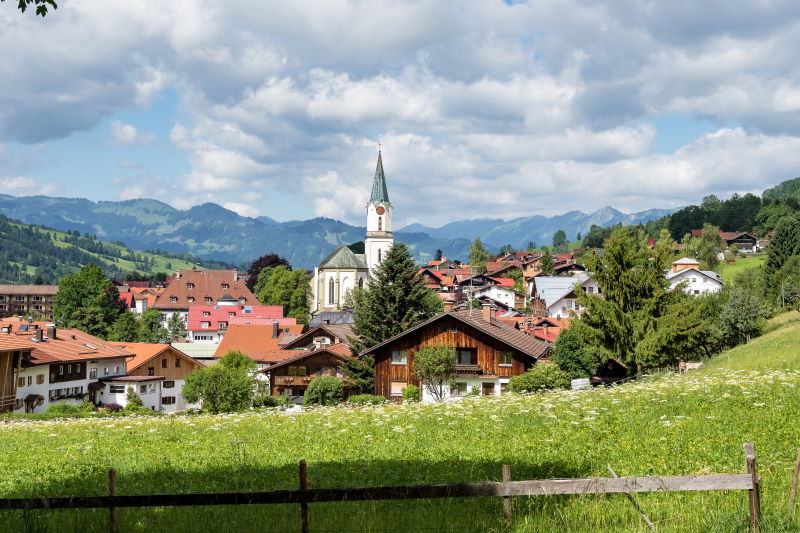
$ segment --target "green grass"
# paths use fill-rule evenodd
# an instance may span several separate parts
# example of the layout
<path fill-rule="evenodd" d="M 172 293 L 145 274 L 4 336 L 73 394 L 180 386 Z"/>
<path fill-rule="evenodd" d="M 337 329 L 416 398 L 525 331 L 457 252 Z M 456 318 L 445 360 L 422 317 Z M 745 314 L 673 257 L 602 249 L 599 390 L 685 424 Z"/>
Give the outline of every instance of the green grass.
<path fill-rule="evenodd" d="M 742 258 L 740 257 L 736 259 L 736 263 L 732 264 L 721 263 L 716 269 L 717 273 L 720 274 L 724 282 L 731 283 L 737 274 L 746 268 L 764 264 L 766 260 L 766 255 L 759 255 L 749 256 Z"/>
<path fill-rule="evenodd" d="M 719 357 L 700 369 L 683 375 L 664 374 L 614 388 L 468 400 L 451 404 L 348 408 L 323 408 L 292 415 L 264 412 L 213 416 L 14 422 L 0 425 L 0 497 L 98 495 L 105 493 L 107 468 L 118 469 L 118 494 L 258 490 L 297 487 L 297 461 L 307 459 L 311 487 L 332 487 L 500 480 L 502 463 L 511 465 L 513 479 L 607 476 L 607 464 L 620 475 L 679 475 L 743 471 L 742 443 L 755 441 L 763 483 L 764 532 L 799 530 L 785 519 L 792 465 L 800 442 L 800 323 L 796 314 L 777 318 L 774 331 Z M 506 528 L 499 498 L 310 505 L 311 531 L 648 531 L 624 495 L 515 498 L 515 521 Z M 118 509 L 121 531 L 300 531 L 297 505 L 177 509 Z M 637 499 L 662 532 L 709 531 L 748 531 L 746 493 L 732 492 L 637 494 Z M 106 511 L 45 511 L 37 512 L 0 512 L 0 531 L 102 531 L 106 526 Z"/>

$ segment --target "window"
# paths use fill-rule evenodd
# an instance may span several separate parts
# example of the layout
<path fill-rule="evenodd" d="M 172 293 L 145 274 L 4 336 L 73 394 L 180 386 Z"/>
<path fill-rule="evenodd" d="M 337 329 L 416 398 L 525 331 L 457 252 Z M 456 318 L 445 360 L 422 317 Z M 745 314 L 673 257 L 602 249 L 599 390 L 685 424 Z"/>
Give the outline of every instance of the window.
<path fill-rule="evenodd" d="M 31 386 L 33 382 L 33 376 L 28 376 L 27 379 L 27 386 Z"/>
<path fill-rule="evenodd" d="M 328 303 L 330 304 L 334 304 L 335 302 L 335 283 L 333 278 L 329 278 L 328 289 Z"/>
<path fill-rule="evenodd" d="M 392 364 L 401 365 L 407 365 L 407 350 L 392 350 Z"/>
<path fill-rule="evenodd" d="M 202 321 L 204 322 L 201 322 L 201 328 L 209 328 L 210 326 L 210 322 L 206 321 Z"/>
<path fill-rule="evenodd" d="M 72 365 L 70 364 L 71 365 L 67 365 L 67 374 L 72 374 Z"/>
<path fill-rule="evenodd" d="M 78 386 L 73 388 L 73 394 L 78 395 L 83 394 L 83 386 Z"/>
<path fill-rule="evenodd" d="M 194 284 L 190 282 L 188 283 L 187 284 L 187 289 L 192 289 L 194 288 Z"/>
<path fill-rule="evenodd" d="M 154 376 L 155 374 L 155 368 L 153 367 L 148 367 L 147 371 L 149 376 Z"/>
<path fill-rule="evenodd" d="M 235 312 L 229 312 L 229 317 L 235 317 Z"/>
<path fill-rule="evenodd" d="M 188 297 L 187 299 L 188 303 L 194 303 L 195 299 L 194 297 Z"/>
<path fill-rule="evenodd" d="M 126 393 L 124 385 L 110 385 L 109 389 L 109 393 L 114 394 Z"/>
<path fill-rule="evenodd" d="M 176 358 L 175 361 L 175 368 L 180 368 L 181 366 L 181 362 L 180 358 Z"/>
<path fill-rule="evenodd" d="M 382 231 L 382 217 L 379 216 L 378 219 L 378 231 Z"/>
<path fill-rule="evenodd" d="M 39 384 L 43 384 L 45 379 L 45 374 L 38 374 L 36 377 L 36 383 Z"/>
<path fill-rule="evenodd" d="M 239 299 L 239 301 L 241 305 L 245 305 L 247 300 L 247 299 L 243 297 Z"/>
<path fill-rule="evenodd" d="M 171 302 L 173 303 L 177 302 L 178 298 L 175 296 L 171 296 L 170 299 Z"/>
<path fill-rule="evenodd" d="M 104 375 L 109 375 L 109 369 L 110 368 L 106 367 L 104 369 Z"/>
<path fill-rule="evenodd" d="M 120 368 L 119 366 L 115 366 L 114 373 L 116 374 L 120 374 Z"/>
<path fill-rule="evenodd" d="M 17 410 L 22 408 L 23 406 L 23 400 L 21 399 L 15 399 L 14 409 Z"/>
<path fill-rule="evenodd" d="M 363 288 L 364 283 L 364 279 L 363 278 L 359 278 L 358 282 L 358 286 L 359 288 Z"/>
<path fill-rule="evenodd" d="M 377 259 L 379 264 L 382 260 L 382 250 L 380 249 L 378 249 L 378 255 Z"/>
<path fill-rule="evenodd" d="M 457 351 L 457 365 L 473 365 L 477 364 L 477 355 L 476 350 L 470 349 L 458 348 Z"/>
<path fill-rule="evenodd" d="M 228 322 L 219 322 L 218 329 L 222 330 L 227 329 L 228 325 Z"/>
<path fill-rule="evenodd" d="M 161 368 L 167 368 L 168 366 L 168 362 L 166 358 L 165 358 L 161 360 Z"/>
<path fill-rule="evenodd" d="M 229 289 L 229 284 L 225 283 L 222 284 L 222 289 L 225 290 Z"/>
<path fill-rule="evenodd" d="M 176 398 L 173 396 L 165 396 L 163 397 L 162 398 L 162 404 L 165 405 L 173 405 L 177 402 L 175 402 Z"/>
<path fill-rule="evenodd" d="M 451 389 L 451 396 L 464 396 L 467 392 L 467 382 L 455 382 Z"/>
<path fill-rule="evenodd" d="M 500 391 L 501 395 L 506 394 L 508 391 L 508 383 L 501 383 L 500 386 Z"/>
<path fill-rule="evenodd" d="M 75 369 L 75 373 L 78 374 L 81 372 L 81 364 L 79 363 L 77 363 Z"/>
<path fill-rule="evenodd" d="M 163 386 L 163 388 L 174 388 L 175 384 L 175 382 L 173 381 L 164 381 Z"/>
<path fill-rule="evenodd" d="M 289 366 L 287 369 L 287 375 L 290 376 L 295 376 L 297 375 L 297 371 L 296 367 L 292 366 Z"/>
<path fill-rule="evenodd" d="M 590 294 L 592 294 L 594 291 L 594 287 L 589 286 L 587 287 L 586 288 L 586 292 Z"/>
<path fill-rule="evenodd" d="M 403 381 L 394 381 L 390 383 L 390 396 L 401 396 L 403 390 L 408 386 L 407 382 Z"/>
<path fill-rule="evenodd" d="M 155 383 L 151 383 L 149 384 L 148 385 L 148 393 L 155 393 L 156 391 L 156 385 Z"/>
<path fill-rule="evenodd" d="M 64 372 L 64 367 L 63 365 L 59 365 L 59 376 L 63 376 Z"/>
<path fill-rule="evenodd" d="M 140 386 L 140 394 L 146 394 L 147 392 L 147 385 L 143 384 L 141 385 Z"/>
<path fill-rule="evenodd" d="M 212 314 L 210 312 L 206 311 L 204 311 L 203 314 L 204 317 L 208 317 Z"/>
<path fill-rule="evenodd" d="M 700 291 L 699 290 L 695 290 L 693 291 L 695 295 L 699 295 L 700 293 Z"/>
<path fill-rule="evenodd" d="M 59 395 L 59 389 L 54 389 L 49 391 L 49 400 L 52 401 L 57 399 Z"/>
<path fill-rule="evenodd" d="M 212 303 L 212 298 L 210 297 L 205 297 L 204 300 L 206 304 L 208 304 Z"/>
<path fill-rule="evenodd" d="M 18 380 L 17 385 L 18 387 L 22 387 L 25 386 L 25 378 L 23 377 L 19 377 Z"/>

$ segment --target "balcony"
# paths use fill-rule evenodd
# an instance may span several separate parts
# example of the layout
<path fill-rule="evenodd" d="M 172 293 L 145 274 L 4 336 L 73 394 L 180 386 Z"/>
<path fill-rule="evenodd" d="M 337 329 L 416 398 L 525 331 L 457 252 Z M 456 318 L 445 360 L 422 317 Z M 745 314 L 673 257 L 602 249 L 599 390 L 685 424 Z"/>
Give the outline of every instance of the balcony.
<path fill-rule="evenodd" d="M 296 386 L 307 386 L 310 382 L 315 376 L 276 376 L 276 385 L 279 386 L 293 387 Z"/>
<path fill-rule="evenodd" d="M 459 378 L 460 377 L 477 376 L 483 374 L 483 370 L 481 366 L 477 364 L 456 364 L 456 372 Z"/>

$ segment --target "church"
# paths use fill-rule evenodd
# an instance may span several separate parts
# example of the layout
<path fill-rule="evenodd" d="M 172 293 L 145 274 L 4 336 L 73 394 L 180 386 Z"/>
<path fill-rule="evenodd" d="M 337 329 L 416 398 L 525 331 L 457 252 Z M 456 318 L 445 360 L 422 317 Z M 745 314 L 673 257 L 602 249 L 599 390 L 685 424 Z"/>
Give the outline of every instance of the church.
<path fill-rule="evenodd" d="M 342 246 L 332 251 L 314 270 L 312 281 L 312 298 L 311 313 L 340 310 L 344 306 L 346 295 L 356 287 L 362 288 L 367 283 L 368 275 L 382 260 L 393 243 L 392 226 L 392 206 L 389 200 L 387 187 L 382 162 L 381 152 L 379 151 L 370 200 L 367 205 L 367 226 L 364 254 L 356 254 L 346 246 Z"/>

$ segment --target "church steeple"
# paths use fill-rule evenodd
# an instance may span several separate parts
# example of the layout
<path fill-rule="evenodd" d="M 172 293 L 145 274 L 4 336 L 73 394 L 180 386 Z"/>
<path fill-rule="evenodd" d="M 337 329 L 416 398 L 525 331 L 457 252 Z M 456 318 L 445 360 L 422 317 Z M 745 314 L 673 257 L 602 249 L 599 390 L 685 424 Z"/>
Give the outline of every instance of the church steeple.
<path fill-rule="evenodd" d="M 379 150 L 378 158 L 374 178 L 371 196 L 370 203 L 388 203 L 389 201 L 388 192 L 383 168 L 382 161 L 381 151 Z"/>

